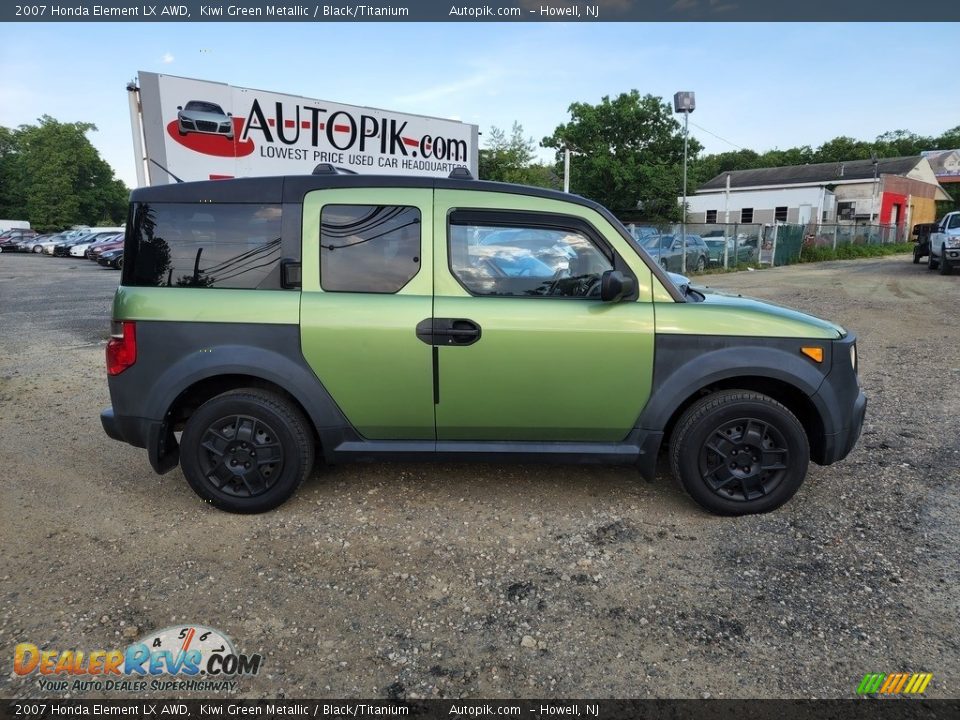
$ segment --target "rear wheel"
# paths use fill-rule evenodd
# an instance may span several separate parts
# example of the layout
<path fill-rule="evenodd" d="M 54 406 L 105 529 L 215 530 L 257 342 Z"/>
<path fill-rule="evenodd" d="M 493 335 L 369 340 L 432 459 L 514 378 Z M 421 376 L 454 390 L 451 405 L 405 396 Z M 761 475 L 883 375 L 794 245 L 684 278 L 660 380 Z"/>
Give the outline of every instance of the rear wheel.
<path fill-rule="evenodd" d="M 920 247 L 918 246 L 914 249 L 913 256 L 913 263 L 915 264 L 919 264 L 921 256 L 920 251 Z"/>
<path fill-rule="evenodd" d="M 200 497 L 222 510 L 238 513 L 258 513 L 273 509 L 289 499 L 312 469 L 314 461 L 314 442 L 308 423 L 301 412 L 288 401 L 272 393 L 253 389 L 242 389 L 219 395 L 205 403 L 188 419 L 181 438 L 181 466 L 188 483 Z"/>
<path fill-rule="evenodd" d="M 722 515 L 739 515 L 767 512 L 781 506 L 794 495 L 805 478 L 809 461 L 809 445 L 803 426 L 785 406 L 763 394 L 742 390 L 729 390 L 708 395 L 689 408 L 680 419 L 673 434 L 670 454 L 673 473 L 695 501 L 710 512 Z"/>

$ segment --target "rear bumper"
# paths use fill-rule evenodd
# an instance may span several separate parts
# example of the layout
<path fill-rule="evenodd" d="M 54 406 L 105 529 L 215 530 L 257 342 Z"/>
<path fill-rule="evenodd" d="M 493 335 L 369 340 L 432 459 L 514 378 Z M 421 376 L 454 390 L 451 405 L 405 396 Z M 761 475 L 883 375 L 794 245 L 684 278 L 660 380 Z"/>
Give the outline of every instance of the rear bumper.
<path fill-rule="evenodd" d="M 100 417 L 104 431 L 112 439 L 138 447 L 147 449 L 149 461 L 155 472 L 162 474 L 171 470 L 179 464 L 179 445 L 175 437 L 164 422 L 144 418 L 121 416 L 115 415 L 112 406 L 102 411 Z"/>

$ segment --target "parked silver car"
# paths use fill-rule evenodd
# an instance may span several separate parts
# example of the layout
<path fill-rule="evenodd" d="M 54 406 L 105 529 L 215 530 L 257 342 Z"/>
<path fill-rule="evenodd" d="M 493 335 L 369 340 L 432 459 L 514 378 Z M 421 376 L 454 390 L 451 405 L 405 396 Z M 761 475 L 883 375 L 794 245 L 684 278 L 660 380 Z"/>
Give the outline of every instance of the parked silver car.
<path fill-rule="evenodd" d="M 683 241 L 681 235 L 660 235 L 652 236 L 644 240 L 642 246 L 664 270 L 676 272 L 684 272 L 682 261 L 683 253 Z M 709 249 L 700 236 L 693 234 L 686 234 L 686 271 L 702 271 L 706 268 L 709 257 Z"/>

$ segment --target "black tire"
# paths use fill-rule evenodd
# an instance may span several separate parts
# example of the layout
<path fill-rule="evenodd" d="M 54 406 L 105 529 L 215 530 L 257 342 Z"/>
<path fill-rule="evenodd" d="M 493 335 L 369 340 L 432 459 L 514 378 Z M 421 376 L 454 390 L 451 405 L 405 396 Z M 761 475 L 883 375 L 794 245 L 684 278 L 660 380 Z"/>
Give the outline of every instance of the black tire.
<path fill-rule="evenodd" d="M 696 272 L 701 272 L 705 269 L 706 261 L 704 257 L 700 256 L 697 261 L 695 269 Z"/>
<path fill-rule="evenodd" d="M 41 253 L 43 248 L 39 245 L 35 245 L 32 249 L 32 253 Z"/>
<path fill-rule="evenodd" d="M 915 249 L 913 253 L 913 263 L 915 264 L 919 264 L 921 256 L 920 253 L 920 249 L 919 247 L 915 248 Z"/>
<path fill-rule="evenodd" d="M 720 515 L 740 515 L 769 512 L 786 503 L 797 491 L 805 478 L 809 461 L 809 443 L 803 426 L 786 407 L 766 395 L 747 390 L 727 390 L 708 395 L 696 402 L 681 416 L 672 435 L 670 455 L 673 473 L 683 487 L 697 503 L 710 512 Z"/>
<path fill-rule="evenodd" d="M 941 246 L 940 258 L 939 265 L 939 274 L 945 276 L 950 275 L 952 271 L 952 267 L 946 259 L 946 253 L 945 246 Z"/>
<path fill-rule="evenodd" d="M 928 270 L 937 270 L 939 267 L 939 262 L 934 259 L 934 258 L 931 246 L 928 256 Z"/>
<path fill-rule="evenodd" d="M 202 405 L 188 419 L 181 438 L 180 461 L 186 479 L 197 495 L 222 510 L 235 513 L 261 513 L 277 507 L 290 498 L 312 469 L 314 461 L 314 441 L 308 422 L 300 411 L 288 401 L 272 393 L 255 389 L 241 389 L 218 395 Z"/>

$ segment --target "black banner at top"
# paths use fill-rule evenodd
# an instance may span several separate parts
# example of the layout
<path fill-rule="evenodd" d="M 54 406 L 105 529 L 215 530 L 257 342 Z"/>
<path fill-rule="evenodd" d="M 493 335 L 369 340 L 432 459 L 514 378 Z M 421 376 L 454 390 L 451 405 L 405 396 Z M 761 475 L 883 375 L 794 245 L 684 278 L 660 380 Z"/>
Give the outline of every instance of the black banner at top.
<path fill-rule="evenodd" d="M 768 0 L 491 0 L 485 3 L 460 0 L 365 0 L 358 2 L 350 0 L 175 0 L 38 0 L 34 2 L 5 2 L 0 5 L 0 21 L 9 22 L 432 22 L 555 22 L 701 21 L 882 22 L 896 21 L 945 22 L 960 21 L 960 2 L 956 0 L 915 0 L 907 4 L 901 0 L 804 0 L 800 2 Z"/>

